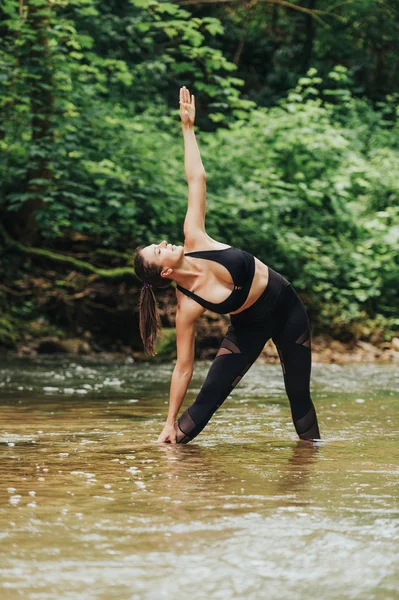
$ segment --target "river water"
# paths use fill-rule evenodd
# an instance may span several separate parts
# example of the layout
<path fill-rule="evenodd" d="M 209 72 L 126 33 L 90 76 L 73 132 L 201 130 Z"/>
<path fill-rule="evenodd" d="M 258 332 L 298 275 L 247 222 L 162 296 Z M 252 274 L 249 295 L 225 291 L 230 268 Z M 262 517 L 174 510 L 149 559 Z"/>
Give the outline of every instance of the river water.
<path fill-rule="evenodd" d="M 0 598 L 38 600 L 129 600 L 186 598 L 298 600 L 314 596 L 323 599 L 399 599 L 399 370 L 395 365 L 313 365 L 311 391 L 318 413 L 323 441 L 314 444 L 297 441 L 284 391 L 281 366 L 256 363 L 194 443 L 182 446 L 155 443 L 166 417 L 170 376 L 174 365 L 134 364 L 102 360 L 41 357 L 35 360 L 11 359 L 0 362 L 1 429 L 0 434 L 1 471 L 0 488 Z M 210 362 L 197 362 L 186 405 L 195 398 Z"/>

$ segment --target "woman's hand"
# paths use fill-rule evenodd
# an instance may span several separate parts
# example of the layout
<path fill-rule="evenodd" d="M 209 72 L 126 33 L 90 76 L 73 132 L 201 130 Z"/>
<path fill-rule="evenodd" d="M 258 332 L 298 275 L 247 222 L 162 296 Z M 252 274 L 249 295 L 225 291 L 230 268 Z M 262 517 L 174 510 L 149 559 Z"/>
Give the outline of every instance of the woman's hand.
<path fill-rule="evenodd" d="M 193 94 L 190 101 L 190 94 L 188 89 L 184 85 L 180 90 L 180 116 L 183 126 L 193 126 L 194 124 L 196 111 L 195 106 L 195 98 Z"/>
<path fill-rule="evenodd" d="M 177 428 L 176 422 L 172 424 L 166 423 L 163 430 L 160 435 L 157 441 L 158 442 L 168 442 L 174 444 L 176 443 L 176 426 Z"/>

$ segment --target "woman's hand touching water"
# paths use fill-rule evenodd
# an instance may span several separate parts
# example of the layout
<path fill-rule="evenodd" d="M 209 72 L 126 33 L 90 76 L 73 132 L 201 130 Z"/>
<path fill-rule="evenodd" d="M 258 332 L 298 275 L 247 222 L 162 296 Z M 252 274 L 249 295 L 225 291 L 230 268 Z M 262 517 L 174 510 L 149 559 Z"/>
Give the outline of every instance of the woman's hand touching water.
<path fill-rule="evenodd" d="M 167 422 L 165 425 L 163 430 L 158 438 L 157 442 L 166 442 L 174 444 L 176 443 L 176 429 L 177 425 L 176 422 L 172 424 L 171 424 Z"/>
<path fill-rule="evenodd" d="M 184 85 L 180 90 L 180 116 L 183 126 L 193 126 L 195 121 L 195 116 L 196 112 L 195 105 L 195 99 L 194 95 L 191 95 L 191 100 L 189 91 Z"/>

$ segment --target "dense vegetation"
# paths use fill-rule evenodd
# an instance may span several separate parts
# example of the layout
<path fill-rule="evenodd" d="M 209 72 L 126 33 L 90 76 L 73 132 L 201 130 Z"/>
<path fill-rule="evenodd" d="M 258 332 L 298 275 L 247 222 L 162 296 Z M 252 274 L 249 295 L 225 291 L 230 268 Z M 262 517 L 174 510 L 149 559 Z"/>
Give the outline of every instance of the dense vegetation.
<path fill-rule="evenodd" d="M 306 0 L 292 4 L 283 1 L 212 4 L 158 2 L 154 0 L 131 0 L 125 3 L 84 0 L 5 0 L 0 9 L 0 202 L 1 224 L 0 344 L 12 346 L 28 332 L 51 333 L 60 329 L 98 329 L 101 312 L 119 311 L 125 325 L 111 330 L 126 343 L 133 339 L 122 334 L 136 297 L 131 255 L 135 245 L 165 238 L 181 244 L 187 191 L 183 167 L 183 149 L 178 116 L 178 88 L 185 83 L 197 96 L 197 135 L 207 175 L 208 199 L 207 230 L 218 240 L 243 247 L 289 278 L 307 305 L 316 332 L 327 332 L 339 338 L 389 339 L 398 331 L 399 229 L 399 151 L 397 47 L 399 1 L 349 2 L 331 9 L 327 0 Z M 136 333 L 134 317 L 130 329 Z"/>

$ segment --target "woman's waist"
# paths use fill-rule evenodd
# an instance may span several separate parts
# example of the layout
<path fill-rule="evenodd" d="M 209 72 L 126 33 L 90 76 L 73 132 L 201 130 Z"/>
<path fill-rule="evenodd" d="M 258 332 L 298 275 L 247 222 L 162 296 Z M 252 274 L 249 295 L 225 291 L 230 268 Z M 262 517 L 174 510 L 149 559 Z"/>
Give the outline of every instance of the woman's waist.
<path fill-rule="evenodd" d="M 259 280 L 263 285 L 257 293 L 252 296 L 252 302 L 246 302 L 247 306 L 238 312 L 230 313 L 231 322 L 238 322 L 241 320 L 256 320 L 259 318 L 264 319 L 265 311 L 268 312 L 272 310 L 276 303 L 283 287 L 291 285 L 290 282 L 279 273 L 270 267 L 263 265 L 267 268 L 268 274 L 266 284 L 264 284 L 264 279 Z M 250 296 L 247 300 L 251 300 Z"/>
<path fill-rule="evenodd" d="M 254 268 L 252 280 L 249 291 L 245 299 L 244 303 L 241 304 L 238 309 L 230 312 L 230 315 L 234 315 L 239 314 L 254 304 L 266 288 L 269 280 L 269 267 L 254 256 Z"/>

